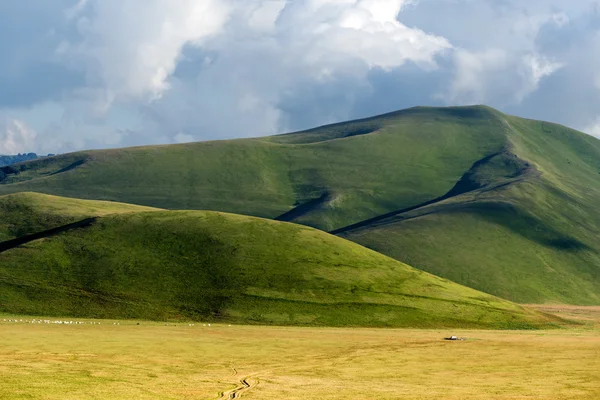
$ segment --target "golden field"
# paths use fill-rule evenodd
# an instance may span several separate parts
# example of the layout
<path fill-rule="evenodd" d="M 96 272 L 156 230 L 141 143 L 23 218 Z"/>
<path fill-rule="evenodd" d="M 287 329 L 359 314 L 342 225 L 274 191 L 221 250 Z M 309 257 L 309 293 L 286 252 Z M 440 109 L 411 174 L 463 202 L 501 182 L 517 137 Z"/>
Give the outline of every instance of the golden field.
<path fill-rule="evenodd" d="M 32 317 L 0 316 L 0 399 L 207 399 L 230 398 L 261 399 L 281 398 L 292 399 L 592 399 L 600 399 L 600 307 L 543 306 L 540 310 L 579 320 L 581 324 L 573 328 L 544 331 L 489 331 L 475 330 L 455 331 L 403 329 L 355 329 L 301 328 L 188 324 L 127 321 L 98 321 L 94 324 L 67 325 L 27 323 Z M 457 335 L 466 341 L 444 341 L 444 336 Z M 24 322 L 8 322 L 15 318 Z"/>

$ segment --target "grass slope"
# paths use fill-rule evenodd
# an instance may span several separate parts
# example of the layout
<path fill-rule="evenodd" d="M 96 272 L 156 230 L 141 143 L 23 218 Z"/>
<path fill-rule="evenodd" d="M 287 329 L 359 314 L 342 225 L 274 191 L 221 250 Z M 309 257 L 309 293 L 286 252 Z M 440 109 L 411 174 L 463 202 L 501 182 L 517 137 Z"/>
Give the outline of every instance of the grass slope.
<path fill-rule="evenodd" d="M 0 242 L 31 234 L 75 222 L 86 218 L 92 217 L 131 212 L 152 211 L 152 208 L 127 204 L 102 201 L 81 200 L 35 193 L 24 192 L 8 195 L 0 196 Z"/>
<path fill-rule="evenodd" d="M 314 229 L 298 225 L 224 213 L 193 211 L 156 211 L 105 216 L 100 218 L 90 227 L 74 230 L 0 253 L 0 312 L 42 315 L 66 315 L 80 317 L 167 319 L 187 318 L 244 323 L 337 326 L 400 326 L 423 327 L 455 326 L 497 328 L 520 328 L 537 327 L 558 321 L 514 304 L 428 274 L 355 244 Z"/>
<path fill-rule="evenodd" d="M 431 108 L 420 107 L 359 121 L 333 125 L 299 133 L 264 138 L 76 153 L 12 166 L 0 183 L 0 194 L 29 190 L 84 198 L 107 199 L 174 209 L 212 209 L 291 221 L 331 231 L 421 269 L 517 302 L 543 303 L 600 304 L 600 210 L 600 140 L 558 125 L 508 116 L 487 107 L 471 107 Z"/>
<path fill-rule="evenodd" d="M 292 221 L 327 230 L 333 230 L 392 210 L 416 204 L 445 194 L 472 164 L 483 157 L 502 148 L 505 141 L 498 121 L 488 118 L 488 109 L 448 109 L 434 117 L 430 108 L 417 108 L 350 124 L 339 124 L 304 133 L 263 138 L 83 152 L 48 158 L 12 166 L 0 183 L 0 194 L 24 191 L 32 191 L 70 197 L 123 202 L 170 209 L 206 209 L 271 218 L 275 218 L 307 203 L 312 204 L 307 211 L 295 216 Z M 481 140 L 481 132 L 492 132 L 486 140 Z"/>
<path fill-rule="evenodd" d="M 503 184 L 507 174 L 495 165 L 487 169 L 497 181 L 483 182 L 481 189 L 406 213 L 399 213 L 377 222 L 343 232 L 341 236 L 359 243 L 433 273 L 480 290 L 519 302 L 600 304 L 600 246 L 597 239 L 600 235 L 600 213 L 596 206 L 600 201 L 600 141 L 591 137 L 561 126 L 497 114 L 498 118 L 506 122 L 511 154 L 530 163 L 528 172 L 520 175 L 507 185 Z"/>

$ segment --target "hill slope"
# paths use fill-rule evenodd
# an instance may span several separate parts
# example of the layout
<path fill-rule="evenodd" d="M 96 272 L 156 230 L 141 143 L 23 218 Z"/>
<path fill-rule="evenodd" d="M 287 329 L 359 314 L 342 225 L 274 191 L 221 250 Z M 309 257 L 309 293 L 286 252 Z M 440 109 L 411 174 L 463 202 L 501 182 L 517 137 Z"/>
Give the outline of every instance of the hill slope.
<path fill-rule="evenodd" d="M 153 208 L 127 204 L 102 201 L 81 200 L 35 193 L 23 192 L 0 197 L 0 242 L 35 233 L 68 224 L 88 218 L 121 213 L 149 211 L 158 210 Z"/>
<path fill-rule="evenodd" d="M 501 328 L 519 328 L 539 326 L 557 321 L 508 302 L 430 275 L 355 244 L 314 229 L 298 225 L 230 214 L 196 211 L 156 211 L 99 217 L 91 226 L 73 230 L 0 253 L 0 310 L 4 312 L 62 316 L 125 318 L 188 318 L 245 323 L 309 325 L 417 326 L 421 327 L 462 326 Z"/>
<path fill-rule="evenodd" d="M 513 160 L 527 160 L 526 164 L 511 167 L 505 156 L 494 165 L 478 165 L 465 175 L 474 182 L 474 190 L 413 210 L 403 210 L 336 231 L 339 235 L 438 275 L 502 297 L 525 303 L 534 302 L 600 304 L 600 213 L 596 206 L 600 201 L 600 141 L 584 134 L 557 125 L 500 115 L 508 127 L 507 135 Z"/>
<path fill-rule="evenodd" d="M 32 191 L 71 197 L 122 202 L 171 209 L 206 209 L 294 221 L 325 230 L 336 229 L 392 210 L 417 204 L 446 193 L 473 163 L 504 146 L 505 138 L 498 128 L 502 124 L 489 118 L 487 109 L 475 110 L 449 109 L 432 120 L 430 110 L 418 108 L 349 124 L 341 124 L 303 133 L 263 138 L 83 152 L 42 159 L 7 167 L 5 179 L 0 180 L 0 194 L 22 191 Z M 486 141 L 480 140 L 481 132 L 491 132 Z M 468 125 L 462 122 L 465 117 L 470 119 Z"/>
<path fill-rule="evenodd" d="M 336 233 L 419 268 L 493 294 L 518 302 L 600 304 L 600 210 L 600 140 L 557 125 L 508 116 L 487 107 L 471 107 L 431 108 L 419 107 L 369 119 L 323 127 L 305 132 L 264 138 L 76 153 L 15 165 L 0 182 L 0 194 L 29 190 L 83 198 L 106 199 L 174 209 L 191 208 L 233 212 L 301 223 Z"/>

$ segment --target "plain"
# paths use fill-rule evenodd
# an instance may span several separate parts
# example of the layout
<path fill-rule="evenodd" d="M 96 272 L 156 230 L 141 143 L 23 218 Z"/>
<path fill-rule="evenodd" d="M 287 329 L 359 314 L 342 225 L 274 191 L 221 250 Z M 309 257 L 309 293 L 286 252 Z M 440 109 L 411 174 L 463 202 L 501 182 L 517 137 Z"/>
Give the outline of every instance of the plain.
<path fill-rule="evenodd" d="M 564 316 L 579 318 L 584 323 L 576 328 L 545 331 L 491 331 L 475 330 L 453 331 L 405 329 L 365 329 L 238 326 L 179 323 L 175 324 L 129 321 L 96 321 L 102 324 L 68 325 L 25 323 L 33 317 L 0 316 L 0 398 L 15 399 L 41 398 L 50 400 L 72 398 L 101 399 L 206 399 L 231 398 L 231 394 L 247 399 L 285 398 L 290 399 L 424 399 L 470 400 L 543 399 L 600 399 L 600 309 L 577 307 L 543 307 Z M 451 342 L 442 339 L 451 333 L 468 340 Z M 11 318 L 24 322 L 7 322 Z"/>

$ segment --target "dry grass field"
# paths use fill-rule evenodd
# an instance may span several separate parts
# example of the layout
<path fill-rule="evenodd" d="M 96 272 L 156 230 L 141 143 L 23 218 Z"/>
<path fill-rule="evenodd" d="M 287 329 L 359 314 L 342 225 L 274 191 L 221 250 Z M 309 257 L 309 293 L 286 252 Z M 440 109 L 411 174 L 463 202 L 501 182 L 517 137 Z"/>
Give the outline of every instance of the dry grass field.
<path fill-rule="evenodd" d="M 582 324 L 574 328 L 545 331 L 450 331 L 422 330 L 298 328 L 186 324 L 121 321 L 98 321 L 102 324 L 66 325 L 26 323 L 32 317 L 18 317 L 24 322 L 9 322 L 10 316 L 0 316 L 0 399 L 206 399 L 233 398 L 256 399 L 427 399 L 466 400 L 483 399 L 600 399 L 600 308 L 562 307 L 544 306 L 541 310 L 581 320 Z M 448 334 L 464 337 L 464 341 L 443 341 Z"/>

